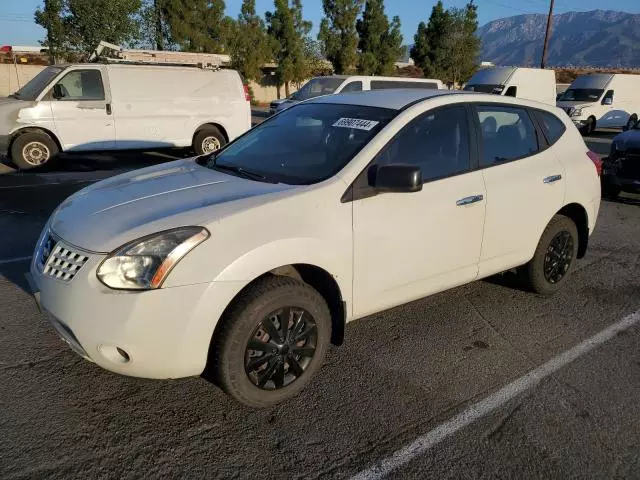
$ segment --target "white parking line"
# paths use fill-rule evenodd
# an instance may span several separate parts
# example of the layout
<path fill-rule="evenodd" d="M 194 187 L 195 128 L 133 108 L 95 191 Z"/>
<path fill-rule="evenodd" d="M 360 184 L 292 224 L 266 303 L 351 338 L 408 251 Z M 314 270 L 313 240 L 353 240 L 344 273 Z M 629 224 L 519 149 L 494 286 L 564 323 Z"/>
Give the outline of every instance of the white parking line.
<path fill-rule="evenodd" d="M 32 256 L 28 256 L 24 257 L 19 257 L 1 260 L 0 261 L 0 265 L 10 264 L 13 263 L 24 262 L 32 259 Z"/>
<path fill-rule="evenodd" d="M 540 381 L 610 340 L 618 334 L 640 323 L 640 309 L 620 321 L 565 352 L 560 354 L 541 366 L 514 381 L 488 397 L 473 405 L 454 417 L 394 453 L 374 466 L 355 475 L 351 480 L 367 480 L 382 479 L 393 471 L 425 453 L 428 450 L 461 429 L 489 414 L 522 393 L 536 386 Z"/>

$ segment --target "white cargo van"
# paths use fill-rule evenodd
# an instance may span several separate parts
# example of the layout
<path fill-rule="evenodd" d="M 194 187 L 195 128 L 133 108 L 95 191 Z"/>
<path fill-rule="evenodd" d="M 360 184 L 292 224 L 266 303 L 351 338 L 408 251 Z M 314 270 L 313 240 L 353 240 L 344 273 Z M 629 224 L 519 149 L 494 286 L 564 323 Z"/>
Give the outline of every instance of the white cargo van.
<path fill-rule="evenodd" d="M 195 66 L 87 63 L 71 65 L 58 65 L 47 67 L 21 89 L 6 99 L 0 99 L 0 155 L 6 153 L 19 168 L 27 169 L 43 164 L 60 151 L 77 151 L 156 148 L 165 147 L 193 147 L 197 154 L 213 152 L 251 127 L 251 115 L 249 98 L 238 73 L 232 70 L 216 70 L 199 68 Z"/>
<path fill-rule="evenodd" d="M 270 113 L 272 114 L 290 107 L 302 101 L 324 95 L 386 89 L 444 89 L 443 81 L 436 79 L 408 78 L 398 77 L 363 76 L 344 76 L 335 75 L 331 76 L 317 77 L 307 82 L 302 88 L 284 100 L 276 100 L 270 104 Z"/>
<path fill-rule="evenodd" d="M 634 126 L 640 115 L 640 75 L 616 74 L 590 74 L 580 76 L 575 80 L 559 100 L 557 105 L 564 110 L 572 119 L 574 124 L 586 134 L 592 133 L 596 128 L 623 128 L 627 130 Z"/>
<path fill-rule="evenodd" d="M 469 81 L 464 90 L 488 93 L 536 101 L 550 105 L 555 105 L 557 93 L 555 71 L 542 69 L 514 67 L 497 67 L 479 70 Z"/>

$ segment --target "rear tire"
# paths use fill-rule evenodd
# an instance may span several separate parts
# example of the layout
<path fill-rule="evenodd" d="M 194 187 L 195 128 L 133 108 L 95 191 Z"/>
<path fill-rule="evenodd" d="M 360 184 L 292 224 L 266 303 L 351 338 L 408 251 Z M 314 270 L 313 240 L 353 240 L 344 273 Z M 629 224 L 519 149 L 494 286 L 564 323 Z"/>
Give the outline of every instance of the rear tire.
<path fill-rule="evenodd" d="M 309 285 L 288 277 L 270 276 L 258 281 L 241 295 L 224 315 L 212 341 L 210 349 L 209 364 L 203 376 L 212 381 L 239 402 L 254 408 L 270 407 L 296 395 L 306 386 L 321 367 L 331 338 L 331 318 L 327 304 L 321 295 Z"/>
<path fill-rule="evenodd" d="M 47 134 L 43 132 L 27 132 L 22 134 L 18 135 L 11 145 L 11 160 L 19 169 L 24 170 L 30 169 L 44 165 L 59 153 L 59 148 L 53 139 Z"/>
<path fill-rule="evenodd" d="M 608 183 L 603 183 L 602 186 L 602 196 L 608 199 L 614 200 L 619 196 L 621 192 L 621 188 L 614 185 L 606 184 Z"/>
<path fill-rule="evenodd" d="M 217 127 L 213 126 L 206 126 L 201 129 L 194 135 L 193 146 L 194 151 L 198 155 L 211 154 L 218 150 L 227 144 L 227 140 Z"/>
<path fill-rule="evenodd" d="M 573 267 L 578 253 L 579 239 L 576 225 L 571 219 L 562 215 L 555 215 L 549 223 L 542 235 L 533 258 L 527 265 L 523 267 L 522 273 L 528 286 L 533 292 L 543 295 L 551 295 L 555 293 L 563 286 Z"/>

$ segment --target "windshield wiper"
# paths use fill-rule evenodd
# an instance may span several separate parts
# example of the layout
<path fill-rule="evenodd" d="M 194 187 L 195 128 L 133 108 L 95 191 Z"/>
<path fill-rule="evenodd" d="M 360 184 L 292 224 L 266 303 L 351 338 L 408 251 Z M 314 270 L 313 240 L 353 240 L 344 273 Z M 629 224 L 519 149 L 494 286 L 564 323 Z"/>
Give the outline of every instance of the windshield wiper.
<path fill-rule="evenodd" d="M 276 183 L 276 182 L 269 180 L 265 176 L 249 170 L 247 170 L 242 167 L 234 165 L 222 165 L 218 164 L 214 161 L 212 166 L 216 169 L 230 172 L 242 177 L 254 180 L 271 183 Z"/>
<path fill-rule="evenodd" d="M 8 96 L 9 98 L 18 99 L 20 98 L 20 94 L 18 92 L 14 92 L 16 93 L 11 94 Z"/>

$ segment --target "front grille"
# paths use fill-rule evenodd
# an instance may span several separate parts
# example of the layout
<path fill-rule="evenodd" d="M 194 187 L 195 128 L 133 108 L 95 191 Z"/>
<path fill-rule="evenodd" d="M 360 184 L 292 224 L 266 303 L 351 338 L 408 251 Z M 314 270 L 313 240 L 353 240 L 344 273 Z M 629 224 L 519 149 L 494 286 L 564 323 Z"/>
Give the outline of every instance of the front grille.
<path fill-rule="evenodd" d="M 71 281 L 85 264 L 89 258 L 85 254 L 67 245 L 62 241 L 58 240 L 49 232 L 45 237 L 38 253 L 37 264 L 44 276 L 55 278 L 67 283 Z"/>

